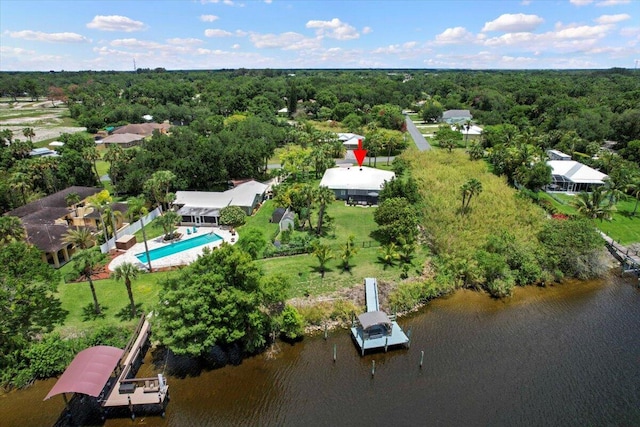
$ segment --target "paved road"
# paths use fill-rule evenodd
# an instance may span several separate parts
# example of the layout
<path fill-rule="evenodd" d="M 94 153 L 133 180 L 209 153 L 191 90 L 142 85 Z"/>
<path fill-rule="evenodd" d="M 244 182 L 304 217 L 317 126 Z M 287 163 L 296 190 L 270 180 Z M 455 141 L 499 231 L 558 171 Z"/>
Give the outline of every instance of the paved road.
<path fill-rule="evenodd" d="M 429 150 L 432 148 L 424 137 L 417 128 L 408 115 L 406 115 L 405 118 L 407 129 L 412 137 L 417 147 L 420 151 L 424 151 Z"/>

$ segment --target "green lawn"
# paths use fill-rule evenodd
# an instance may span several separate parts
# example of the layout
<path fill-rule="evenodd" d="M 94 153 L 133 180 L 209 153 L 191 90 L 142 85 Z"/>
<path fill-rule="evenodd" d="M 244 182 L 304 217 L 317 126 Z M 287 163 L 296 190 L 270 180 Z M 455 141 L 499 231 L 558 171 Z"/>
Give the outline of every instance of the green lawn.
<path fill-rule="evenodd" d="M 319 273 L 317 259 L 311 255 L 271 258 L 258 261 L 264 269 L 265 274 L 282 273 L 289 277 L 292 287 L 288 297 L 315 296 L 360 284 L 365 277 L 376 277 L 383 280 L 396 281 L 400 279 L 401 269 L 396 265 L 385 268 L 378 258 L 379 244 L 371 238 L 371 233 L 377 226 L 373 218 L 374 208 L 366 208 L 345 206 L 344 202 L 336 201 L 327 208 L 327 214 L 333 217 L 334 227 L 321 239 L 334 250 L 334 258 L 329 261 L 324 279 Z M 99 303 L 104 307 L 104 316 L 96 319 L 89 315 L 92 299 L 88 283 L 60 283 L 59 294 L 64 309 L 69 311 L 65 324 L 57 329 L 65 336 L 72 336 L 100 326 L 114 324 L 133 325 L 133 321 L 123 319 L 121 313 L 125 312 L 128 306 L 128 298 L 124 284 L 110 279 L 95 281 Z M 174 272 L 160 272 L 150 274 L 143 274 L 133 282 L 133 291 L 136 302 L 141 304 L 144 311 L 150 312 L 158 302 L 159 282 Z M 279 225 L 268 222 L 275 208 L 273 201 L 267 200 L 253 217 L 247 217 L 247 223 L 238 229 L 240 235 L 243 228 L 253 227 L 264 230 L 265 238 L 271 239 Z M 339 265 L 340 247 L 352 233 L 355 237 L 355 241 L 360 251 L 351 259 L 352 268 L 350 272 L 343 272 Z M 420 272 L 427 254 L 426 250 L 419 248 L 416 252 L 409 274 L 414 275 Z M 153 221 L 145 227 L 148 240 L 161 235 L 164 231 Z M 61 269 L 62 275 L 70 269 L 70 264 Z M 138 241 L 142 241 L 141 232 L 136 233 Z M 317 218 L 313 218 L 313 225 L 317 224 Z"/>
<path fill-rule="evenodd" d="M 385 280 L 399 280 L 401 271 L 398 266 L 384 268 L 383 264 L 378 261 L 379 245 L 371 236 L 372 231 L 378 227 L 372 216 L 376 208 L 368 208 L 345 206 L 344 201 L 335 201 L 327 208 L 327 214 L 333 217 L 334 227 L 321 239 L 323 243 L 328 244 L 332 249 L 334 258 L 328 264 L 324 279 L 318 271 L 318 260 L 312 255 L 308 254 L 286 257 L 271 258 L 259 261 L 263 266 L 266 273 L 281 273 L 288 276 L 292 285 L 289 297 L 299 297 L 307 295 L 319 295 L 361 283 L 364 277 L 375 277 Z M 352 267 L 350 272 L 343 272 L 339 265 L 341 248 L 350 235 L 354 235 L 356 244 L 360 251 L 351 260 Z M 427 254 L 418 249 L 413 264 L 417 266 L 421 266 Z M 317 224 L 317 218 L 313 218 L 313 225 Z"/>
<path fill-rule="evenodd" d="M 632 197 L 618 202 L 611 221 L 594 221 L 594 225 L 599 229 L 623 245 L 640 242 L 640 208 L 634 217 L 633 212 L 635 208 L 636 202 Z M 579 215 L 577 209 L 572 206 L 572 202 L 575 198 L 575 196 L 559 193 L 554 193 L 553 196 L 546 193 L 540 192 L 540 196 L 551 201 L 559 212 L 569 215 Z"/>
<path fill-rule="evenodd" d="M 92 298 L 88 282 L 61 283 L 58 288 L 58 294 L 62 304 L 62 308 L 69 312 L 63 326 L 59 326 L 57 330 L 64 336 L 73 336 L 84 331 L 90 330 L 100 326 L 115 324 L 128 325 L 133 325 L 136 320 L 129 320 L 121 315 L 126 312 L 129 302 L 125 286 L 122 281 L 117 282 L 112 279 L 94 280 L 98 300 L 103 310 L 103 316 L 96 318 L 91 315 Z M 175 272 L 161 272 L 149 274 L 143 273 L 131 283 L 135 302 L 140 305 L 144 312 L 150 312 L 158 302 L 159 282 Z"/>

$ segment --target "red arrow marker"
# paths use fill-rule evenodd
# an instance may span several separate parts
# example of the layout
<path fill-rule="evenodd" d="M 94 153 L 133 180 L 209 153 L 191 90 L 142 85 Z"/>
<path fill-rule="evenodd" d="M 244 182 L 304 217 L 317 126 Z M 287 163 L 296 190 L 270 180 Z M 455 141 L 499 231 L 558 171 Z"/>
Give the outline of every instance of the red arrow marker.
<path fill-rule="evenodd" d="M 362 139 L 358 139 L 358 149 L 354 150 L 354 154 L 359 165 L 359 167 L 361 167 L 367 153 L 367 150 L 362 148 Z"/>

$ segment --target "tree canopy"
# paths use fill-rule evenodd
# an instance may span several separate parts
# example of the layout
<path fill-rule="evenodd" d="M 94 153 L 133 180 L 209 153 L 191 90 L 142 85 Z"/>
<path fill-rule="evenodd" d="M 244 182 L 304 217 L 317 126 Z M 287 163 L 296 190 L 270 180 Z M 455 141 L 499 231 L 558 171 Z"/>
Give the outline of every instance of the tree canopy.
<path fill-rule="evenodd" d="M 252 257 L 235 246 L 224 245 L 217 250 L 207 251 L 193 263 L 180 271 L 177 276 L 169 278 L 162 283 L 158 313 L 158 320 L 160 327 L 156 329 L 160 340 L 178 355 L 203 356 L 216 345 L 240 344 L 244 351 L 252 353 L 266 345 L 266 338 L 274 326 L 269 314 L 282 305 L 286 293 L 287 283 L 283 278 L 263 275 L 260 266 L 252 261 Z"/>

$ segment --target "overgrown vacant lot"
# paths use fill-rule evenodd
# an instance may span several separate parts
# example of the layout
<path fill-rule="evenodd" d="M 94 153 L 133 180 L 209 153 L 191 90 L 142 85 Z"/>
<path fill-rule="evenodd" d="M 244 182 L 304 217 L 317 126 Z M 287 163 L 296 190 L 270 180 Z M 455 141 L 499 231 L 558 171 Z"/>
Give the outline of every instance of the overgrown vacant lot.
<path fill-rule="evenodd" d="M 25 138 L 22 133 L 22 129 L 29 127 L 34 129 L 35 135 L 33 138 L 34 145 L 41 146 L 57 138 L 64 133 L 73 133 L 87 130 L 83 127 L 78 127 L 76 122 L 69 117 L 69 109 L 62 105 L 56 105 L 54 108 L 51 101 L 25 102 L 11 103 L 5 99 L 0 101 L 0 128 L 13 130 L 14 138 L 24 140 Z"/>
<path fill-rule="evenodd" d="M 461 150 L 454 150 L 451 154 L 437 149 L 414 156 L 410 159 L 414 176 L 424 197 L 423 224 L 429 240 L 435 252 L 442 256 L 450 256 L 468 260 L 475 251 L 485 245 L 489 236 L 504 231 L 511 233 L 516 239 L 524 243 L 534 239 L 535 235 L 540 231 L 545 217 L 544 211 L 527 200 L 518 196 L 516 190 L 508 186 L 504 179 L 489 172 L 486 163 L 482 161 L 470 161 L 467 155 Z M 460 186 L 472 178 L 476 178 L 482 183 L 483 191 L 471 201 L 469 212 L 464 215 L 460 215 L 462 200 Z"/>

